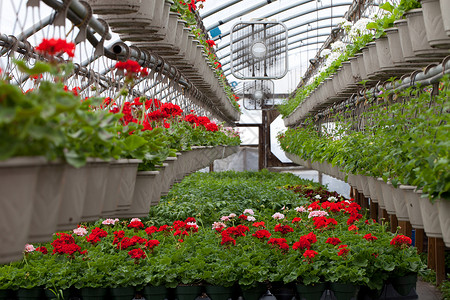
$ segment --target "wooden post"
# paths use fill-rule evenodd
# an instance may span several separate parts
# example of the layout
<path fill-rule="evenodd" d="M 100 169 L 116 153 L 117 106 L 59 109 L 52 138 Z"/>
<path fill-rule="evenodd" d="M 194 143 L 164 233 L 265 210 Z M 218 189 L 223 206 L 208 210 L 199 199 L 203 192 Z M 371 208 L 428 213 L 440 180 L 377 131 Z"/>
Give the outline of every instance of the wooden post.
<path fill-rule="evenodd" d="M 378 220 L 378 203 L 376 203 L 371 200 L 370 207 L 370 218 L 375 219 L 373 220 Z"/>
<path fill-rule="evenodd" d="M 368 198 L 365 197 L 363 193 L 360 193 L 361 200 L 362 204 L 361 203 L 362 208 L 368 209 L 369 207 L 369 203 Z"/>
<path fill-rule="evenodd" d="M 445 247 L 444 242 L 442 238 L 436 238 L 435 241 L 435 262 L 436 280 L 436 284 L 439 285 L 444 281 L 446 276 L 445 267 Z"/>
<path fill-rule="evenodd" d="M 259 148 L 258 161 L 258 169 L 260 170 L 264 169 L 264 163 L 265 151 L 264 138 L 264 134 L 263 125 L 260 125 L 259 128 L 259 145 L 258 150 Z"/>
<path fill-rule="evenodd" d="M 423 252 L 424 234 L 424 229 L 415 229 L 415 245 L 419 254 Z"/>
<path fill-rule="evenodd" d="M 390 215 L 390 222 L 391 228 L 391 232 L 394 233 L 397 231 L 398 223 L 398 221 L 396 215 Z"/>
<path fill-rule="evenodd" d="M 398 221 L 398 226 L 400 227 L 399 232 L 399 233 L 409 237 L 411 238 L 412 236 L 412 227 L 409 221 Z"/>
<path fill-rule="evenodd" d="M 212 172 L 214 172 L 214 162 L 212 162 L 209 166 L 209 170 L 210 174 Z"/>
<path fill-rule="evenodd" d="M 433 238 L 429 237 L 428 240 L 428 258 L 427 256 L 428 262 L 428 268 L 434 270 L 436 270 L 436 238 Z"/>

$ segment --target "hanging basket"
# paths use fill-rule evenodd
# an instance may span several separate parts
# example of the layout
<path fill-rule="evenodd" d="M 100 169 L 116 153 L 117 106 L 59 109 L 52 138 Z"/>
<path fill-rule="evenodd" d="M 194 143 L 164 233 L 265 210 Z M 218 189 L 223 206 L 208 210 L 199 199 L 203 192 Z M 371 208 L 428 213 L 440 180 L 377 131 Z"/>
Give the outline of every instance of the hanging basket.
<path fill-rule="evenodd" d="M 439 215 L 439 211 L 437 203 L 433 203 L 427 198 L 420 197 L 420 205 L 424 227 L 425 234 L 429 237 L 438 238 L 442 238 L 442 231 L 440 225 Z M 416 191 L 419 195 L 423 194 L 421 190 Z"/>
<path fill-rule="evenodd" d="M 87 181 L 86 194 L 81 220 L 83 222 L 92 222 L 97 220 L 101 215 L 102 210 L 105 199 L 107 186 L 108 182 L 109 162 L 98 159 L 94 159 L 89 170 L 87 174 Z"/>
<path fill-rule="evenodd" d="M 395 210 L 395 206 L 393 200 L 393 190 L 394 188 L 390 182 L 386 183 L 382 182 L 381 186 L 382 188 L 382 193 L 386 211 L 391 215 L 395 215 L 396 211 Z"/>
<path fill-rule="evenodd" d="M 398 220 L 401 221 L 409 221 L 409 217 L 406 203 L 405 198 L 407 197 L 406 193 L 403 189 L 392 187 L 392 197 L 394 204 L 396 215 Z"/>
<path fill-rule="evenodd" d="M 116 215 L 117 217 L 122 218 L 144 217 L 148 216 L 149 210 L 152 203 L 159 199 L 161 192 L 161 185 L 159 179 L 159 171 L 142 171 L 137 173 L 136 182 L 133 195 L 132 205 L 128 210 L 118 211 Z"/>
<path fill-rule="evenodd" d="M 34 203 L 38 172 L 40 167 L 47 162 L 43 157 L 17 157 L 0 162 L 0 188 L 1 192 L 0 199 L 0 219 L 2 231 L 0 235 L 0 264 L 7 263 L 22 258 L 22 253 L 27 242 L 32 214 L 34 207 Z"/>
<path fill-rule="evenodd" d="M 86 166 L 79 168 L 75 168 L 69 165 L 66 165 L 64 174 L 67 184 L 64 185 L 62 193 L 62 199 L 58 214 L 58 222 L 56 230 L 59 231 L 64 231 L 76 228 L 81 219 L 86 193 L 87 182 L 88 166 Z"/>
<path fill-rule="evenodd" d="M 438 205 L 439 217 L 440 225 L 442 232 L 443 239 L 446 246 L 446 247 L 450 247 L 450 201 L 445 199 L 437 199 L 436 201 L 437 207 Z"/>
<path fill-rule="evenodd" d="M 422 7 L 427 39 L 430 46 L 435 47 L 448 49 L 450 46 L 450 37 L 448 37 L 445 31 L 442 17 L 440 2 L 447 1 L 449 0 L 420 0 Z M 450 11 L 444 11 L 446 15 Z"/>
<path fill-rule="evenodd" d="M 49 241 L 56 230 L 58 219 L 59 208 L 62 200 L 62 194 L 64 185 L 71 183 L 65 181 L 65 169 L 66 165 L 61 162 L 49 162 L 49 163 L 41 167 L 38 174 L 38 182 L 36 188 L 33 211 L 32 213 L 28 241 L 30 243 L 39 243 Z"/>
<path fill-rule="evenodd" d="M 125 14 L 134 13 L 138 11 L 141 5 L 142 0 L 87 0 L 93 10 L 95 14 Z"/>
<path fill-rule="evenodd" d="M 136 159 L 128 159 L 124 165 L 123 163 L 121 178 L 120 176 L 119 191 L 119 196 L 117 204 L 117 211 L 126 210 L 130 208 L 132 204 L 133 195 L 136 181 L 136 177 L 139 163 L 143 161 Z"/>
<path fill-rule="evenodd" d="M 404 192 L 405 200 L 409 218 L 409 220 L 413 228 L 419 229 L 423 229 L 424 227 L 423 222 L 420 205 L 420 199 L 418 194 L 413 191 L 417 188 L 415 186 L 401 185 L 400 187 Z"/>

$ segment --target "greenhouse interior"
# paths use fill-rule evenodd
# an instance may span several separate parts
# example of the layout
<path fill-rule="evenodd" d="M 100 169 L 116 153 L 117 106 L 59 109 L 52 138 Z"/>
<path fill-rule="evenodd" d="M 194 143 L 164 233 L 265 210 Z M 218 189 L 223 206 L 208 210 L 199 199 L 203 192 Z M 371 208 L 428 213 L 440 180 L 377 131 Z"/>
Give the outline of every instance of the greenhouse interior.
<path fill-rule="evenodd" d="M 450 299 L 450 0 L 0 0 L 0 224 L 0 300 L 62 299 L 69 300 L 303 300 Z"/>

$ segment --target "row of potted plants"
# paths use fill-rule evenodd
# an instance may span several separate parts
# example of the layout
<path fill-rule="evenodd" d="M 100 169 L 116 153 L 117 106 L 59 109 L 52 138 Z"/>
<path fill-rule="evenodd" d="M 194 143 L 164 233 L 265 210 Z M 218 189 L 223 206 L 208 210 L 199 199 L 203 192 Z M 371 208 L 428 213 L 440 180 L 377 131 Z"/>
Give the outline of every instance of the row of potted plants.
<path fill-rule="evenodd" d="M 344 51 L 330 66 L 317 77 L 313 83 L 297 91 L 297 95 L 279 108 L 285 118 L 285 126 L 292 126 L 301 122 L 310 114 L 327 107 L 334 103 L 344 100 L 351 96 L 362 81 L 366 87 L 394 76 L 399 77 L 413 71 L 419 67 L 428 65 L 433 62 L 438 62 L 449 55 L 450 39 L 447 35 L 443 23 L 443 18 L 447 18 L 447 14 L 441 14 L 441 6 L 448 5 L 443 1 L 435 0 L 419 2 L 415 0 L 403 0 L 396 8 L 387 2 L 380 7 L 388 13 L 372 22 L 361 20 L 361 26 L 354 25 L 354 27 L 364 27 L 356 30 L 351 44 L 347 45 L 341 43 L 343 47 L 332 51 Z M 355 31 L 344 24 L 343 27 L 348 31 Z"/>
<path fill-rule="evenodd" d="M 365 213 L 357 203 L 305 182 L 309 185 L 297 185 L 286 187 L 286 192 L 296 196 L 280 209 L 262 207 L 257 197 L 252 199 L 254 204 L 241 211 L 229 211 L 218 219 L 208 215 L 161 221 L 152 218 L 145 220 L 134 218 L 130 220 L 102 219 L 89 226 L 83 224 L 69 232 L 56 234 L 51 243 L 26 246 L 24 260 L 0 267 L 0 289 L 21 295 L 37 289 L 39 294 L 45 288 L 64 295 L 69 292 L 81 294 L 84 299 L 89 299 L 89 292 L 95 291 L 104 293 L 98 299 L 105 299 L 105 288 L 109 288 L 113 299 L 128 299 L 135 295 L 136 290 L 161 299 L 170 297 L 164 287 L 176 288 L 174 297 L 178 299 L 194 299 L 204 291 L 212 299 L 227 299 L 232 297 L 238 283 L 245 299 L 257 299 L 269 289 L 278 297 L 293 297 L 296 289 L 302 298 L 319 300 L 325 289 L 330 288 L 335 296 L 350 299 L 357 294 L 359 287 L 365 287 L 373 293 L 380 293 L 385 283 L 392 283 L 402 295 L 408 295 L 415 284 L 417 273 L 424 267 L 409 238 L 387 232 L 385 223 L 379 224 L 364 217 Z M 409 285 L 401 287 L 395 284 L 397 279 L 409 275 L 414 279 Z M 178 196 L 183 197 L 189 189 L 178 188 Z M 214 174 L 201 176 L 220 181 Z M 127 290 L 124 297 L 118 296 L 119 290 Z M 249 185 L 243 192 L 247 195 L 253 188 Z M 241 203 L 249 203 L 248 199 L 236 199 Z M 249 183 L 256 181 L 247 173 Z M 209 202 L 215 201 L 205 195 Z M 225 179 L 222 188 L 227 186 Z"/>
<path fill-rule="evenodd" d="M 121 39 L 128 42 L 142 50 L 148 50 L 159 55 L 176 68 L 206 96 L 215 105 L 232 120 L 238 120 L 240 111 L 237 99 L 227 81 L 220 68 L 220 63 L 212 50 L 214 42 L 207 39 L 201 32 L 200 26 L 195 18 L 195 14 L 200 1 L 170 1 L 162 0 L 140 1 L 133 0 L 123 1 L 112 4 L 108 1 L 102 0 L 90 0 L 89 2 L 93 9 L 94 13 L 98 14 L 107 21 L 113 32 L 118 33 Z"/>
<path fill-rule="evenodd" d="M 239 133 L 212 122 L 208 117 L 185 113 L 176 105 L 142 97 L 129 101 L 128 88 L 138 76 L 148 73 L 134 61 L 118 62 L 115 68 L 122 73 L 127 84 L 116 99 L 94 97 L 81 100 L 77 88 L 70 90 L 64 86 L 64 80 L 72 70 L 72 63 L 61 64 L 55 61 L 54 55 L 73 57 L 74 44 L 61 40 L 45 40 L 36 48 L 49 62 L 38 62 L 32 67 L 21 61 L 16 61 L 17 67 L 34 81 L 33 89 L 24 92 L 17 86 L 10 83 L 10 75 L 6 73 L 0 74 L 1 137 L 5 142 L 0 149 L 2 185 L 2 219 L 6 220 L 8 230 L 1 237 L 0 262 L 7 262 L 19 257 L 24 243 L 29 240 L 38 241 L 48 240 L 56 229 L 72 228 L 80 219 L 87 221 L 95 220 L 100 216 L 147 214 L 151 203 L 156 204 L 162 191 L 166 192 L 172 182 L 220 157 L 230 154 L 238 149 L 225 147 L 220 145 L 238 146 L 240 142 Z M 142 191 L 136 191 L 135 184 L 137 176 L 160 184 L 152 184 L 155 190 L 150 190 L 141 183 Z M 203 146 L 190 154 L 186 154 L 193 146 Z M 194 166 L 190 161 L 198 161 Z M 137 174 L 137 170 L 145 172 Z"/>
<path fill-rule="evenodd" d="M 329 131 L 315 127 L 312 123 L 304 128 L 290 129 L 278 137 L 282 147 L 294 161 L 321 171 L 347 181 L 390 213 L 396 215 L 401 221 L 410 221 L 414 228 L 424 228 L 427 236 L 443 238 L 448 247 L 450 243 L 450 238 L 448 230 L 449 203 L 448 166 L 449 148 L 447 144 L 448 120 L 449 80 L 446 76 L 440 86 L 439 96 L 430 97 L 430 92 L 422 87 L 414 91 L 410 89 L 392 96 L 387 92 L 368 108 L 366 112 L 355 120 L 333 119 L 337 129 Z M 365 124 L 360 131 L 354 131 L 361 123 Z"/>

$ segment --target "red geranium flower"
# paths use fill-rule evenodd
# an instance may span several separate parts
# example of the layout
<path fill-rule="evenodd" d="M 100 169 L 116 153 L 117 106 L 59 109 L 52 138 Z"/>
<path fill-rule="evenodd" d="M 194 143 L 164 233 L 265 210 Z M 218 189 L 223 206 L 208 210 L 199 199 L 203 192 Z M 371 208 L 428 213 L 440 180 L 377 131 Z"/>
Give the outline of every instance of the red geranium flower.
<path fill-rule="evenodd" d="M 306 258 L 313 258 L 319 253 L 313 250 L 306 250 L 303 255 Z"/>
<path fill-rule="evenodd" d="M 397 235 L 391 240 L 390 244 L 398 248 L 403 248 L 401 249 L 408 247 L 412 242 L 411 238 L 408 237 L 403 235 Z"/>
<path fill-rule="evenodd" d="M 295 250 L 299 250 L 310 249 L 311 245 L 310 241 L 304 236 L 303 236 L 301 237 L 300 237 L 299 241 L 294 243 L 292 247 Z"/>
<path fill-rule="evenodd" d="M 265 222 L 261 221 L 259 222 L 255 222 L 251 225 L 258 228 L 259 227 L 266 228 L 265 226 Z"/>
<path fill-rule="evenodd" d="M 296 218 L 293 218 L 292 223 L 297 223 L 301 221 L 302 219 L 298 217 L 294 217 Z"/>
<path fill-rule="evenodd" d="M 335 246 L 341 243 L 341 240 L 338 238 L 335 237 L 331 237 L 327 239 L 326 242 L 326 243 L 331 244 Z"/>
<path fill-rule="evenodd" d="M 158 229 L 156 226 L 151 226 L 147 228 L 146 227 L 145 232 L 149 235 L 151 235 L 159 230 Z"/>
<path fill-rule="evenodd" d="M 370 233 L 367 234 L 362 237 L 368 241 L 374 241 L 378 239 L 376 236 L 374 236 Z"/>
<path fill-rule="evenodd" d="M 34 250 L 40 252 L 44 254 L 48 254 L 48 251 L 46 247 L 44 246 L 40 246 L 42 247 L 38 247 Z"/>
<path fill-rule="evenodd" d="M 146 243 L 145 247 L 149 249 L 152 249 L 160 244 L 161 243 L 157 240 L 148 240 Z"/>
<path fill-rule="evenodd" d="M 144 224 L 140 221 L 135 220 L 135 221 L 130 222 L 127 227 L 130 228 L 139 229 L 144 227 Z"/>
<path fill-rule="evenodd" d="M 86 238 L 86 240 L 94 245 L 95 244 L 101 240 L 99 239 L 105 237 L 108 235 L 106 231 L 100 228 L 97 227 L 92 230 L 92 232 Z"/>
<path fill-rule="evenodd" d="M 293 228 L 288 225 L 285 225 L 277 224 L 274 229 L 276 231 L 274 232 L 279 232 L 284 235 L 285 234 L 290 233 L 288 232 L 293 232 L 294 230 Z"/>
<path fill-rule="evenodd" d="M 49 55 L 59 55 L 65 53 L 70 57 L 74 57 L 75 44 L 70 42 L 69 43 L 66 41 L 62 39 L 46 39 L 44 38 L 42 42 L 35 48 L 35 50 L 41 53 Z"/>
<path fill-rule="evenodd" d="M 350 250 L 347 245 L 340 245 L 338 249 L 340 249 L 338 253 L 339 256 L 343 256 L 345 257 L 350 251 Z"/>
<path fill-rule="evenodd" d="M 236 240 L 232 238 L 228 235 L 222 235 L 222 238 L 221 245 L 236 245 Z"/>
<path fill-rule="evenodd" d="M 210 46 L 208 47 L 212 47 L 216 45 L 215 41 L 210 39 L 208 40 L 206 40 L 206 43 Z"/>
<path fill-rule="evenodd" d="M 262 229 L 263 230 L 259 230 L 255 232 L 252 236 L 257 237 L 259 239 L 270 238 L 271 234 L 269 231 Z"/>
<path fill-rule="evenodd" d="M 136 260 L 135 263 L 139 263 L 137 261 L 140 259 L 144 259 L 146 258 L 146 254 L 145 253 L 142 249 L 138 248 L 139 249 L 134 249 L 129 251 L 128 253 L 131 257 L 132 258 Z"/>

